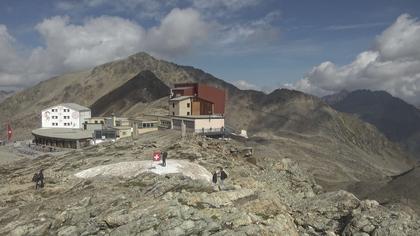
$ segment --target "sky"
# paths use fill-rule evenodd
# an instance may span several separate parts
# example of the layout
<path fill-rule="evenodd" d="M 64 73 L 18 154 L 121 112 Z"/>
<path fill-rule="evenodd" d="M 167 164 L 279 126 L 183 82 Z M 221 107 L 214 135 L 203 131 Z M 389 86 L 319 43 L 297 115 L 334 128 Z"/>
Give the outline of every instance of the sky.
<path fill-rule="evenodd" d="M 243 89 L 255 89 L 269 92 L 275 89 L 285 87 L 321 96 L 344 90 L 362 89 L 385 90 L 413 104 L 420 104 L 420 14 L 420 0 L 356 0 L 352 1 L 314 0 L 289 1 L 283 0 L 73 0 L 1 0 L 0 5 L 0 89 L 22 89 L 57 75 L 88 68 L 144 51 L 158 58 L 202 69 Z"/>

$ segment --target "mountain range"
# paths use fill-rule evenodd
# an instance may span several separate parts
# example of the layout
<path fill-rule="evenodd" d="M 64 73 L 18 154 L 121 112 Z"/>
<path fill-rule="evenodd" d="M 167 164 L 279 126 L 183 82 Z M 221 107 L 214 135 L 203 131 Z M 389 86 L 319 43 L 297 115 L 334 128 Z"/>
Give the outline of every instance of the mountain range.
<path fill-rule="evenodd" d="M 226 120 L 227 126 L 235 130 L 246 129 L 250 137 L 247 143 L 264 156 L 275 156 L 294 159 L 320 183 L 327 189 L 344 189 L 359 182 L 360 193 L 364 191 L 364 184 L 384 180 L 408 170 L 413 166 L 413 162 L 398 144 L 388 140 L 376 127 L 354 116 L 337 111 L 317 97 L 293 90 L 279 89 L 268 94 L 258 91 L 240 89 L 199 69 L 188 66 L 183 66 L 155 58 L 145 53 L 139 53 L 124 59 L 111 62 L 86 70 L 58 76 L 42 82 L 32 87 L 17 93 L 0 104 L 0 123 L 11 119 L 17 139 L 29 139 L 31 130 L 40 126 L 40 111 L 44 108 L 61 102 L 72 102 L 91 107 L 94 115 L 108 115 L 112 113 L 122 116 L 136 117 L 145 114 L 167 114 L 168 88 L 178 82 L 197 82 L 225 89 L 227 93 Z"/>
<path fill-rule="evenodd" d="M 384 91 L 357 90 L 351 92 L 345 91 L 332 95 L 323 98 L 323 100 L 329 104 L 335 109 L 341 112 L 352 114 L 373 125 L 380 131 L 390 140 L 400 144 L 416 158 L 420 152 L 420 110 L 416 107 Z"/>

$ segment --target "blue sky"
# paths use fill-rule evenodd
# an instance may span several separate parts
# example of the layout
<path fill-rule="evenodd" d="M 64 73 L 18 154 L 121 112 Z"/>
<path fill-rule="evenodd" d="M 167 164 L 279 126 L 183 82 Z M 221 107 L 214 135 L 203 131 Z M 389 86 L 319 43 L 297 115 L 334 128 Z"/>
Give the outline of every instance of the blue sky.
<path fill-rule="evenodd" d="M 6 0 L 0 2 L 0 46 L 3 56 L 0 55 L 0 62 L 5 61 L 7 65 L 0 66 L 0 88 L 17 88 L 29 86 L 50 76 L 75 70 L 82 69 L 142 51 L 148 52 L 155 56 L 181 64 L 192 65 L 244 88 L 270 90 L 287 85 L 309 92 L 317 93 L 316 84 L 312 83 L 311 88 L 299 85 L 300 81 L 306 78 L 311 82 L 324 80 L 326 78 L 307 78 L 313 69 L 328 61 L 333 62 L 338 69 L 352 63 L 359 54 L 365 51 L 376 50 L 378 37 L 396 22 L 401 15 L 406 14 L 416 23 L 420 13 L 420 1 L 411 0 L 399 1 L 394 0 L 350 1 L 323 1 L 303 0 L 299 1 L 271 0 L 166 0 L 149 1 L 143 0 L 60 0 L 55 1 L 39 0 Z M 323 85 L 322 93 L 333 92 L 344 87 L 337 86 L 330 89 Z M 10 69 L 19 63 L 28 64 L 24 71 Z M 114 30 L 110 27 L 114 27 L 119 38 L 112 38 Z M 34 76 L 29 76 L 27 71 L 33 72 Z M 64 53 L 58 53 L 62 48 Z"/>

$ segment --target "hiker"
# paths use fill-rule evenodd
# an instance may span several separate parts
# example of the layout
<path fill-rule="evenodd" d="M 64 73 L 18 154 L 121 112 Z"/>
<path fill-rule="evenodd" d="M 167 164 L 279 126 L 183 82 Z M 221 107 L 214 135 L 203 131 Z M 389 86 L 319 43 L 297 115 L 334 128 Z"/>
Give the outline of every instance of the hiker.
<path fill-rule="evenodd" d="M 162 166 L 166 167 L 166 161 L 168 153 L 165 151 L 162 153 Z"/>
<path fill-rule="evenodd" d="M 212 178 L 212 181 L 214 185 L 215 187 L 217 183 L 217 176 L 218 178 L 217 173 L 217 171 L 214 171 Z"/>
<path fill-rule="evenodd" d="M 223 190 L 224 186 L 224 180 L 227 179 L 228 176 L 224 169 L 221 167 L 220 166 L 219 175 L 220 180 L 219 189 L 222 190 Z"/>
<path fill-rule="evenodd" d="M 35 173 L 32 179 L 32 181 L 36 183 L 36 189 L 41 188 L 45 187 L 44 186 L 44 180 L 43 169 L 42 169 L 38 172 L 40 173 Z"/>

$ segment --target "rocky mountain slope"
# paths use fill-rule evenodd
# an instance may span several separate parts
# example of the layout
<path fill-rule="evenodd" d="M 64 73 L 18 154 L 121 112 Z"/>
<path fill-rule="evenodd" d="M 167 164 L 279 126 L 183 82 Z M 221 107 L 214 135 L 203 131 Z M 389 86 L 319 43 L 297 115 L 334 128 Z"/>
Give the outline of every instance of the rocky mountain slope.
<path fill-rule="evenodd" d="M 0 122 L 12 118 L 16 136 L 26 136 L 31 129 L 39 126 L 39 112 L 42 108 L 61 102 L 73 102 L 92 107 L 96 114 L 101 115 L 113 112 L 123 116 L 136 116 L 157 111 L 164 114 L 167 101 L 165 97 L 149 102 L 153 99 L 165 95 L 167 91 L 155 94 L 157 88 L 163 89 L 177 82 L 199 82 L 226 89 L 228 95 L 226 114 L 226 122 L 231 128 L 248 130 L 253 142 L 259 143 L 267 154 L 292 158 L 300 162 L 305 169 L 324 185 L 333 189 L 342 188 L 350 183 L 375 180 L 398 174 L 411 168 L 411 163 L 397 145 L 390 142 L 372 126 L 354 117 L 336 111 L 317 98 L 300 92 L 287 90 L 277 90 L 269 94 L 251 90 L 243 91 L 198 69 L 186 66 L 181 66 L 154 58 L 145 53 L 139 53 L 126 59 L 112 62 L 85 71 L 68 74 L 50 79 L 19 93 L 0 104 Z M 129 88 L 137 86 L 141 91 Z"/>
<path fill-rule="evenodd" d="M 90 106 L 93 116 L 104 115 L 109 116 L 113 113 L 117 115 L 119 114 L 124 114 L 134 106 L 140 103 L 144 104 L 146 106 L 150 103 L 164 97 L 168 97 L 170 88 L 160 80 L 150 71 L 143 71 L 121 86 L 103 96 Z"/>
<path fill-rule="evenodd" d="M 330 105 L 333 105 L 341 101 L 345 98 L 350 94 L 350 92 L 346 90 L 341 90 L 340 92 L 322 97 L 321 98 L 323 101 Z"/>
<path fill-rule="evenodd" d="M 386 184 L 380 185 L 375 189 L 362 196 L 368 198 L 368 197 L 372 198 L 372 197 L 383 203 L 387 203 L 402 202 L 407 205 L 410 206 L 418 212 L 416 213 L 420 213 L 420 201 L 419 196 L 420 190 L 420 169 L 417 167 L 408 172 L 390 179 Z"/>
<path fill-rule="evenodd" d="M 8 91 L 0 90 L 0 103 L 6 99 L 7 98 L 13 95 L 14 91 Z"/>
<path fill-rule="evenodd" d="M 160 235 L 355 235 L 420 235 L 420 222 L 417 215 L 411 209 L 396 205 L 380 205 L 375 201 L 367 200 L 361 201 L 352 194 L 344 191 L 324 192 L 305 171 L 290 159 L 275 155 L 267 156 L 257 151 L 253 159 L 246 159 L 230 152 L 229 150 L 243 147 L 244 143 L 236 141 L 209 140 L 198 137 L 188 137 L 181 140 L 178 132 L 168 130 L 146 134 L 134 140 L 127 139 L 112 143 L 105 143 L 56 156 L 43 155 L 35 159 L 17 162 L 0 167 L 0 235 Z M 101 175 L 88 178 L 79 178 L 75 174 L 87 169 L 104 165 L 117 165 L 132 162 L 151 160 L 153 150 L 168 150 L 170 160 L 174 161 L 182 159 L 204 168 L 211 172 L 221 165 L 230 173 L 223 192 L 219 191 L 212 186 L 209 180 L 195 179 L 179 174 L 158 175 L 152 172 L 144 172 L 134 176 L 126 175 L 124 168 L 117 172 L 105 172 Z M 45 169 L 45 188 L 37 191 L 31 182 L 32 174 L 42 168 Z"/>
<path fill-rule="evenodd" d="M 353 182 L 377 180 L 394 174 L 410 166 L 398 146 L 390 142 L 371 125 L 361 122 L 357 118 L 336 111 L 315 97 L 299 92 L 282 89 L 275 91 L 268 95 L 254 94 L 255 97 L 245 95 L 238 99 L 238 103 L 245 101 L 245 104 L 249 104 L 244 110 L 232 112 L 235 119 L 248 124 L 247 128 L 253 136 L 250 141 L 261 146 L 266 155 L 278 154 L 284 157 L 292 157 L 300 162 L 304 168 L 314 175 L 317 180 L 325 186 L 338 186 L 342 188 L 349 183 Z M 254 102 L 246 101 L 248 98 Z"/>
<path fill-rule="evenodd" d="M 339 101 L 331 104 L 333 108 L 339 111 L 355 115 L 378 128 L 390 140 L 401 144 L 411 153 L 415 156 L 420 153 L 420 110 L 400 99 L 395 97 L 384 91 L 357 90 L 349 93 Z"/>

